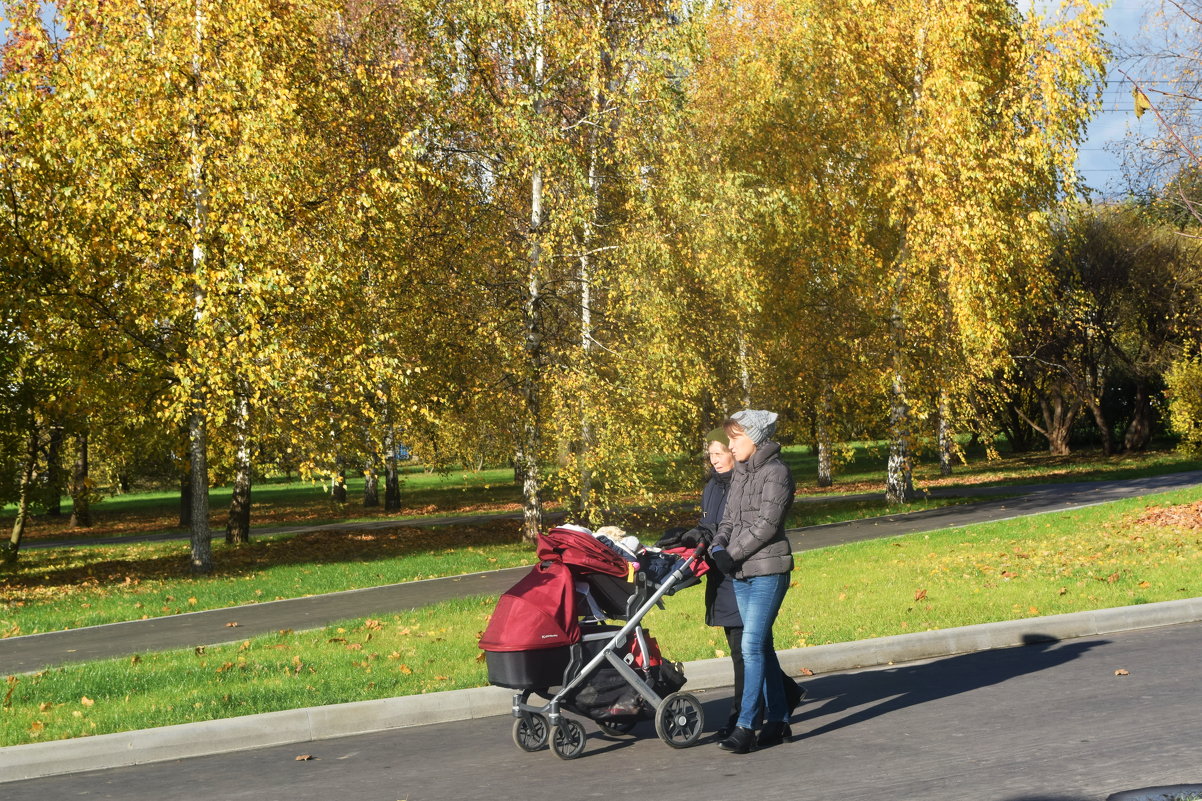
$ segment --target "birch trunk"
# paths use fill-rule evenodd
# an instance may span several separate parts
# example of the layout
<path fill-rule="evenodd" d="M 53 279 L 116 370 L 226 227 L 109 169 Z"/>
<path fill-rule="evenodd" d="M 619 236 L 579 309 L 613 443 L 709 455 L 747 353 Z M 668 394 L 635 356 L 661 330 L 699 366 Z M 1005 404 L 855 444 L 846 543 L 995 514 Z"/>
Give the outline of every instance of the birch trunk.
<path fill-rule="evenodd" d="M 748 350 L 744 332 L 740 329 L 737 333 L 737 349 L 740 384 L 742 392 L 742 408 L 750 410 L 752 403 L 752 393 L 751 376 L 748 361 Z"/>
<path fill-rule="evenodd" d="M 61 517 L 62 513 L 61 501 L 63 488 L 62 449 L 66 433 L 61 425 L 56 425 L 51 428 L 47 451 L 47 460 L 45 500 L 46 513 L 48 517 Z"/>
<path fill-rule="evenodd" d="M 250 425 L 250 413 L 249 388 L 243 385 L 235 401 L 234 429 L 235 449 L 235 474 L 226 532 L 226 542 L 232 544 L 244 544 L 250 541 L 251 496 L 252 484 L 252 463 L 249 437 Z"/>
<path fill-rule="evenodd" d="M 390 430 L 386 441 L 387 445 L 387 456 L 385 462 L 385 494 L 384 507 L 386 511 L 396 511 L 400 509 L 400 491 L 399 474 L 396 453 L 397 444 L 395 434 Z"/>
<path fill-rule="evenodd" d="M 910 458 L 909 409 L 905 370 L 905 315 L 903 300 L 906 287 L 906 269 L 909 257 L 908 242 L 908 226 L 912 211 L 908 210 L 900 226 L 900 238 L 892 267 L 895 271 L 890 325 L 893 337 L 892 376 L 890 394 L 890 426 L 891 440 L 886 479 L 886 500 L 892 504 L 908 503 L 914 496 Z M 911 155 L 920 155 L 916 132 L 920 125 L 919 104 L 923 88 L 924 72 L 923 65 L 925 42 L 925 28 L 917 30 L 917 59 L 911 94 L 914 111 L 914 127 L 909 136 L 906 148 Z"/>
<path fill-rule="evenodd" d="M 602 51 L 599 47 L 594 54 L 590 96 L 590 113 L 596 118 L 589 127 L 588 140 L 588 165 L 587 184 L 591 209 L 589 216 L 583 221 L 580 239 L 579 273 L 580 287 L 580 332 L 581 350 L 585 370 L 591 370 L 592 339 L 592 260 L 600 198 L 598 165 L 600 142 L 600 118 L 604 97 L 601 85 Z M 581 393 L 580 448 L 580 468 L 578 506 L 578 521 L 589 526 L 592 474 L 590 461 L 593 442 L 593 434 L 589 413 L 587 393 Z"/>
<path fill-rule="evenodd" d="M 542 377 L 543 361 L 543 335 L 542 314 L 544 282 L 542 276 L 543 177 L 542 165 L 536 157 L 531 177 L 531 197 L 529 267 L 527 294 L 524 312 L 524 344 L 528 365 L 528 373 L 523 383 L 522 393 L 525 417 L 518 452 L 523 481 L 523 536 L 528 541 L 533 543 L 541 532 L 543 521 L 538 472 L 538 454 L 540 450 L 541 396 L 539 383 Z M 543 23 L 547 8 L 547 0 L 536 0 L 532 28 L 534 39 L 532 109 L 536 120 L 542 111 L 542 92 L 545 67 L 542 43 Z"/>
<path fill-rule="evenodd" d="M 952 431 L 949 418 L 949 406 L 946 394 L 941 391 L 939 401 L 938 441 L 941 475 L 949 477 L 952 473 Z"/>
<path fill-rule="evenodd" d="M 10 537 L 3 547 L 1 563 L 13 564 L 17 561 L 22 540 L 28 522 L 30 497 L 33 489 L 33 477 L 38 455 L 38 432 L 36 424 L 31 421 L 28 435 L 26 455 L 22 466 L 17 511 Z"/>
<path fill-rule="evenodd" d="M 892 376 L 890 388 L 890 450 L 887 463 L 886 488 L 886 499 L 889 504 L 910 503 L 914 495 L 910 457 L 909 405 L 906 393 L 905 362 L 905 324 L 902 300 L 905 281 L 903 270 L 907 256 L 907 247 L 903 239 L 895 268 L 897 272 L 894 283 L 894 293 L 892 313 L 890 324 L 892 331 Z"/>
<path fill-rule="evenodd" d="M 190 184 L 192 196 L 192 259 L 194 331 L 199 334 L 202 329 L 206 312 L 206 296 L 203 278 L 205 270 L 205 241 L 208 219 L 203 123 L 201 119 L 202 55 L 205 39 L 204 0 L 194 0 L 194 51 L 192 55 L 193 105 L 190 126 Z M 213 567 L 209 516 L 206 420 L 204 414 L 205 398 L 195 390 L 191 398 L 192 406 L 188 422 L 191 475 L 191 513 L 190 528 L 191 550 L 191 569 L 194 574 L 210 573 Z"/>
<path fill-rule="evenodd" d="M 369 458 L 365 464 L 364 475 L 364 487 L 363 504 L 365 508 L 371 508 L 380 506 L 379 493 L 379 476 L 374 459 Z"/>
<path fill-rule="evenodd" d="M 887 501 L 892 504 L 908 503 L 914 496 L 909 449 L 909 408 L 905 392 L 904 376 L 899 368 L 895 368 L 891 388 L 890 424 L 891 434 L 890 450 L 887 463 L 886 494 Z"/>
<path fill-rule="evenodd" d="M 206 574 L 211 572 L 213 566 L 211 540 L 211 532 L 209 526 L 209 495 L 207 457 L 207 435 L 205 418 L 198 412 L 194 412 L 189 419 L 190 457 L 190 492 L 191 496 L 190 513 L 191 569 L 194 574 Z"/>
<path fill-rule="evenodd" d="M 827 384 L 823 389 L 818 411 L 815 430 L 817 445 L 818 469 L 817 483 L 818 487 L 829 487 L 833 485 L 832 462 L 831 452 L 832 448 L 830 418 L 830 388 Z"/>
<path fill-rule="evenodd" d="M 76 442 L 76 457 L 73 467 L 71 487 L 72 511 L 70 526 L 74 528 L 89 528 L 92 524 L 90 508 L 89 452 L 88 432 L 84 431 L 77 435 Z"/>

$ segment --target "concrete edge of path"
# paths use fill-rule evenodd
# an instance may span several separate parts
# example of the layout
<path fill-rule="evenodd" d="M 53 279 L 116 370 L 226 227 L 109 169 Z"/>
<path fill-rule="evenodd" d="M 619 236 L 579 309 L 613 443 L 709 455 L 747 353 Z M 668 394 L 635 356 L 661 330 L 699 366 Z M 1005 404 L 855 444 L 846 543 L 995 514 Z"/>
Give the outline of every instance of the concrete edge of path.
<path fill-rule="evenodd" d="M 0 782 L 151 763 L 271 746 L 306 743 L 326 739 L 430 724 L 505 715 L 510 713 L 513 691 L 496 686 L 307 708 L 88 737 L 0 748 Z M 1062 640 L 1153 627 L 1202 621 L 1202 597 L 1182 600 L 977 625 L 781 651 L 779 655 L 782 667 L 793 676 L 807 670 L 817 674 L 944 657 L 1041 641 Z M 732 677 L 729 658 L 687 662 L 688 690 L 703 690 L 731 685 Z"/>

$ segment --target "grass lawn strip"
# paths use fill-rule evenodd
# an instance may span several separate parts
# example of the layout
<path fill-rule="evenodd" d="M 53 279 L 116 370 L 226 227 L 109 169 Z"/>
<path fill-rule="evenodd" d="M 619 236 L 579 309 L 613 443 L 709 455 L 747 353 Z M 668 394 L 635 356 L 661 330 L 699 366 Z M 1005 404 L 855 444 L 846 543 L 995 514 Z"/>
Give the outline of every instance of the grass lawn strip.
<path fill-rule="evenodd" d="M 220 608 L 518 566 L 532 562 L 531 548 L 519 541 L 516 531 L 494 527 L 457 526 L 434 529 L 401 528 L 377 531 L 321 532 L 259 539 L 239 548 L 214 543 L 218 572 L 204 577 L 189 576 L 188 554 L 176 544 L 158 543 L 39 550 L 25 553 L 16 570 L 0 578 L 0 634 L 6 637 Z"/>
<path fill-rule="evenodd" d="M 361 505 L 363 478 L 348 479 L 348 503 L 333 502 L 322 484 L 276 477 L 256 484 L 252 524 L 257 529 L 356 521 L 413 520 L 434 516 L 486 514 L 521 510 L 520 493 L 509 467 L 476 471 L 425 472 L 421 467 L 406 467 L 401 510 L 388 512 L 381 507 L 366 508 Z M 1087 450 L 1058 458 L 1044 454 L 1025 454 L 989 457 L 984 448 L 961 443 L 969 463 L 956 466 L 954 476 L 941 476 L 937 462 L 915 461 L 914 479 L 917 487 L 968 487 L 982 483 L 1017 483 L 1120 479 L 1202 468 L 1202 461 L 1181 453 L 1162 449 L 1107 457 Z M 67 514 L 54 519 L 41 514 L 31 520 L 25 535 L 28 541 L 108 537 L 137 534 L 180 534 L 178 491 L 148 491 L 107 497 L 92 508 L 95 525 L 88 529 L 69 529 Z M 881 492 L 887 442 L 849 442 L 851 459 L 836 470 L 834 487 L 816 487 L 817 457 L 807 446 L 787 446 L 783 453 L 798 481 L 799 494 L 828 497 L 861 492 Z M 680 491 L 679 478 L 699 474 L 697 459 L 684 456 L 664 461 L 650 490 L 660 506 L 682 502 L 695 504 L 696 490 Z M 224 529 L 230 487 L 214 487 L 210 493 L 212 528 Z M 11 522 L 16 506 L 0 508 L 0 522 Z"/>
<path fill-rule="evenodd" d="M 1202 596 L 1202 487 L 1071 511 L 833 547 L 798 554 L 794 581 L 775 628 L 777 648 L 785 649 L 975 624 Z M 152 654 L 65 667 L 9 679 L 0 713 L 0 744 L 9 745 L 296 708 L 484 685 L 485 669 L 476 641 L 494 607 L 495 597 L 476 597 L 372 619 L 361 619 L 311 632 L 286 632 L 249 639 L 238 645 Z M 652 612 L 647 621 L 668 657 L 683 661 L 726 655 L 720 631 L 703 625 L 703 593 L 695 588 L 668 599 L 668 610 Z"/>
<path fill-rule="evenodd" d="M 487 525 L 460 525 L 423 529 L 405 527 L 371 530 L 327 531 L 259 538 L 240 548 L 214 542 L 217 571 L 206 577 L 191 577 L 187 552 L 176 543 L 153 543 L 32 550 L 25 553 L 15 569 L 0 578 L 0 638 L 221 608 L 530 564 L 533 551 L 520 541 L 517 522 L 495 521 Z M 890 511 L 882 499 L 796 505 L 789 526 L 800 526 L 872 516 Z M 922 500 L 905 506 L 907 512 L 969 502 L 967 498 Z M 659 531 L 639 531 L 642 540 L 653 543 Z"/>

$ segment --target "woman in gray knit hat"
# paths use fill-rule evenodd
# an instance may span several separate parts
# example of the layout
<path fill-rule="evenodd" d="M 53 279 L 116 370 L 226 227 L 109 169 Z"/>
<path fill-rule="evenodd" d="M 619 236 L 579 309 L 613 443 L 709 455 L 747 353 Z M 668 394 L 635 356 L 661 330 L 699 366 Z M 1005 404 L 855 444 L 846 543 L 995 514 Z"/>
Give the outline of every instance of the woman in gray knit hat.
<path fill-rule="evenodd" d="M 777 415 L 767 410 L 744 410 L 733 415 L 724 425 L 736 462 L 721 521 L 710 550 L 711 562 L 731 580 L 743 625 L 744 684 L 737 727 L 719 744 L 722 749 L 736 753 L 747 753 L 754 746 L 765 747 L 781 743 L 789 734 L 787 717 L 789 713 L 779 676 L 781 672 L 773 645 L 772 628 L 789 584 L 793 561 L 790 544 L 784 532 L 784 522 L 793 501 L 795 486 L 790 470 L 780 457 L 781 445 L 769 439 L 775 432 Z M 761 693 L 764 700 L 764 725 L 757 738 L 753 730 L 761 715 Z"/>

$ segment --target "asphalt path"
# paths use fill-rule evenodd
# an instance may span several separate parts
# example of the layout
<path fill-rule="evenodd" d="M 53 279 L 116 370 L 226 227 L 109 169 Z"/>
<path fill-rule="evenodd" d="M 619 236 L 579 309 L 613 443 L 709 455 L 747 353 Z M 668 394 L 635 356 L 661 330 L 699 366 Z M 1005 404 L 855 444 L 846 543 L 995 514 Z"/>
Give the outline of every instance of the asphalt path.
<path fill-rule="evenodd" d="M 1202 624 L 1187 624 L 956 656 L 877 669 L 826 674 L 805 681 L 811 698 L 794 721 L 795 741 L 740 757 L 719 751 L 711 740 L 678 751 L 657 740 L 648 723 L 639 724 L 631 737 L 607 739 L 589 722 L 586 752 L 574 761 L 562 761 L 548 751 L 521 753 L 510 740 L 511 717 L 504 716 L 3 784 L 4 801 L 63 799 L 278 801 L 446 801 L 487 799 L 533 801 L 645 797 L 665 801 L 857 801 L 1100 801 L 1120 790 L 1202 782 L 1202 693 L 1198 693 Z M 709 728 L 724 717 L 729 689 L 702 693 Z"/>
<path fill-rule="evenodd" d="M 501 593 L 515 583 L 528 568 L 521 567 L 476 574 L 420 581 L 63 631 L 0 639 L 0 676 L 31 672 L 52 665 L 122 656 L 130 654 L 225 643 L 284 629 L 302 630 L 369 615 L 395 613 L 454 598 Z M 789 534 L 795 550 L 800 551 L 865 540 L 988 522 L 1026 515 L 1054 512 L 1202 484 L 1202 470 L 1125 480 L 960 488 L 953 491 L 980 496 L 994 494 L 1012 496 L 987 501 L 792 530 Z"/>

